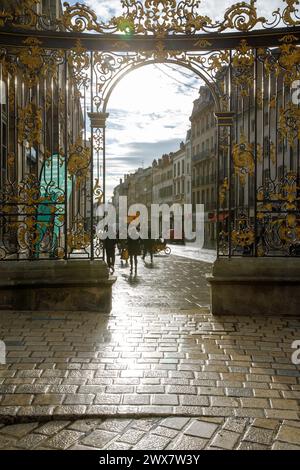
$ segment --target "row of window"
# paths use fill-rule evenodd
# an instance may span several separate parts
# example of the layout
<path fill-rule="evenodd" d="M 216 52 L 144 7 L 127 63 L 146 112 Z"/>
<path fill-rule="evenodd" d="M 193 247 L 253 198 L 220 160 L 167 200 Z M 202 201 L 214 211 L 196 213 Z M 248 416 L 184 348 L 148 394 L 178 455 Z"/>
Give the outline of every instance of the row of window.
<path fill-rule="evenodd" d="M 159 197 L 162 198 L 172 197 L 173 191 L 173 186 L 170 186 L 162 188 L 159 191 Z"/>
<path fill-rule="evenodd" d="M 204 176 L 204 177 L 215 174 L 215 169 L 216 167 L 214 162 L 208 163 L 210 162 L 208 162 L 201 165 L 198 165 L 194 166 L 193 171 L 193 175 L 192 173 L 193 179 L 198 176 Z"/>
<path fill-rule="evenodd" d="M 211 112 L 207 112 L 206 116 L 203 117 L 199 120 L 194 122 L 192 126 L 192 137 L 200 136 L 202 132 L 203 133 L 210 128 L 215 126 L 215 118 L 214 113 L 212 110 Z"/>
<path fill-rule="evenodd" d="M 181 180 L 181 181 L 174 182 L 173 187 L 174 196 L 175 195 L 185 194 L 185 188 L 188 194 L 189 193 L 191 188 L 190 181 Z"/>
<path fill-rule="evenodd" d="M 209 138 L 202 142 L 201 145 L 199 144 L 193 146 L 192 149 L 192 156 L 199 155 L 201 151 L 202 153 L 212 151 L 213 153 L 216 149 L 215 148 L 214 138 L 212 135 L 210 139 Z"/>
<path fill-rule="evenodd" d="M 194 205 L 197 204 L 203 204 L 209 208 L 213 206 L 215 206 L 216 202 L 215 193 L 215 187 L 210 189 L 199 191 L 193 191 L 192 198 L 192 202 Z"/>
<path fill-rule="evenodd" d="M 184 159 L 181 160 L 173 164 L 173 176 L 174 178 L 182 176 L 185 174 L 185 163 Z M 190 166 L 188 162 L 187 164 L 187 174 L 191 173 L 190 172 Z"/>

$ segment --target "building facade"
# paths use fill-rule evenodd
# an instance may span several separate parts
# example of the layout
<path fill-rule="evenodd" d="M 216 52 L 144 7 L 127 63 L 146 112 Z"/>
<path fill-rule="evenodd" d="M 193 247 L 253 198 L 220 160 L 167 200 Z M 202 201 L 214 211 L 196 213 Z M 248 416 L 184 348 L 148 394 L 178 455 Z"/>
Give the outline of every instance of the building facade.
<path fill-rule="evenodd" d="M 215 248 L 216 242 L 216 180 L 217 154 L 216 128 L 214 112 L 214 102 L 208 86 L 201 86 L 199 93 L 199 98 L 194 101 L 193 110 L 190 119 L 191 123 L 192 175 L 192 202 L 194 206 L 197 204 L 203 204 L 205 211 L 205 246 L 209 248 Z"/>
<path fill-rule="evenodd" d="M 180 204 L 183 206 L 185 202 L 186 186 L 186 145 L 181 141 L 180 147 L 173 155 L 173 202 Z"/>

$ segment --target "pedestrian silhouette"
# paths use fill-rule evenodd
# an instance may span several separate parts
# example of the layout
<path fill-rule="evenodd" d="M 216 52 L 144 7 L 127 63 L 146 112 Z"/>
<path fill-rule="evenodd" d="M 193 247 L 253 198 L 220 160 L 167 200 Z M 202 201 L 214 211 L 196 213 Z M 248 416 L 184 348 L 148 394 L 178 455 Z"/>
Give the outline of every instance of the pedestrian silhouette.
<path fill-rule="evenodd" d="M 107 225 L 104 229 L 107 234 L 106 240 L 105 238 L 103 242 L 103 243 L 106 255 L 106 260 L 108 265 L 109 271 L 110 269 L 111 274 L 113 274 L 115 270 L 114 265 L 115 267 L 115 250 L 117 242 L 116 238 L 109 238 L 108 235 L 108 227 Z"/>
<path fill-rule="evenodd" d="M 149 230 L 148 235 L 148 239 L 143 240 L 143 254 L 142 258 L 145 262 L 145 259 L 148 253 L 150 255 L 151 263 L 152 265 L 153 263 L 153 256 L 154 252 L 155 240 L 151 238 L 151 230 Z"/>
<path fill-rule="evenodd" d="M 141 254 L 141 243 L 140 238 L 134 239 L 136 236 L 135 234 L 139 232 L 135 230 L 135 233 L 129 234 L 127 241 L 127 245 L 128 253 L 130 261 L 130 273 L 132 276 L 133 272 L 133 267 L 135 272 L 135 277 L 137 274 L 138 256 L 142 255 Z"/>

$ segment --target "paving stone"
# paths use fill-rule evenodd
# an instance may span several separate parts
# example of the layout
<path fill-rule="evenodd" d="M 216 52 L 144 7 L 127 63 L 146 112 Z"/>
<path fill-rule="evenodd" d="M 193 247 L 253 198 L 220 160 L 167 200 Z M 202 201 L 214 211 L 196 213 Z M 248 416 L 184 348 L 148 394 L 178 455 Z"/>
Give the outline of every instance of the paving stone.
<path fill-rule="evenodd" d="M 7 449 L 15 445 L 17 441 L 17 439 L 12 437 L 1 435 L 0 436 L 0 449 Z"/>
<path fill-rule="evenodd" d="M 165 391 L 165 387 L 160 385 L 141 385 L 136 388 L 137 393 L 146 394 L 163 394 Z"/>
<path fill-rule="evenodd" d="M 117 414 L 117 413 L 121 415 L 121 410 L 119 410 L 119 407 L 112 405 L 90 405 L 85 410 L 88 415 L 99 415 L 97 416 L 105 415 L 109 415 L 109 416 Z"/>
<path fill-rule="evenodd" d="M 190 421 L 190 418 L 179 418 L 175 417 L 173 418 L 167 418 L 162 421 L 161 426 L 164 426 L 171 429 L 175 429 L 179 430 L 183 429 L 186 424 Z"/>
<path fill-rule="evenodd" d="M 20 394 L 12 395 L 7 394 L 3 399 L 1 403 L 2 406 L 19 406 L 24 405 L 22 406 L 30 405 L 33 400 L 33 395 L 24 395 Z"/>
<path fill-rule="evenodd" d="M 20 407 L 16 406 L 0 406 L 0 420 L 2 415 L 2 417 L 5 416 L 14 417 L 16 416 L 18 412 Z"/>
<path fill-rule="evenodd" d="M 279 392 L 275 390 L 254 389 L 253 389 L 254 396 L 258 398 L 279 398 L 280 396 Z"/>
<path fill-rule="evenodd" d="M 99 425 L 99 429 L 107 430 L 113 432 L 121 433 L 129 426 L 132 421 L 133 420 L 119 419 L 108 419 Z"/>
<path fill-rule="evenodd" d="M 300 421 L 298 420 L 299 421 L 288 420 L 284 420 L 282 424 L 285 425 L 293 427 L 297 427 L 300 428 Z"/>
<path fill-rule="evenodd" d="M 251 450 L 255 451 L 262 450 L 269 450 L 269 446 L 261 444 L 250 442 L 241 442 L 237 448 L 237 450 Z"/>
<path fill-rule="evenodd" d="M 243 439 L 243 440 L 257 443 L 269 445 L 272 441 L 274 436 L 274 432 L 271 430 L 264 429 L 260 428 L 252 427 L 247 430 Z"/>
<path fill-rule="evenodd" d="M 167 389 L 167 393 L 174 394 L 180 394 L 178 395 L 185 394 L 191 395 L 197 393 L 197 388 L 193 386 L 182 386 L 176 385 L 178 386 L 169 386 Z"/>
<path fill-rule="evenodd" d="M 124 370 L 122 371 L 121 372 L 121 377 L 126 378 L 142 378 L 144 374 L 142 370 L 141 371 L 135 370 Z"/>
<path fill-rule="evenodd" d="M 165 449 L 170 442 L 170 439 L 161 436 L 157 436 L 153 434 L 148 434 L 148 435 L 142 438 L 133 448 L 133 450 L 154 450 L 156 451 Z"/>
<path fill-rule="evenodd" d="M 172 442 L 167 448 L 167 449 L 178 450 L 196 450 L 198 451 L 204 449 L 208 442 L 208 440 L 197 437 L 187 436 L 189 435 L 184 435 L 179 438 L 179 439 L 172 441 Z"/>
<path fill-rule="evenodd" d="M 89 405 L 93 403 L 95 396 L 92 394 L 69 394 L 65 396 L 64 403 L 66 405 Z"/>
<path fill-rule="evenodd" d="M 83 434 L 79 432 L 71 430 L 63 430 L 43 443 L 45 445 L 48 447 L 51 447 L 55 449 L 60 449 L 62 450 L 67 449 L 73 445 Z"/>
<path fill-rule="evenodd" d="M 94 399 L 93 403 L 96 405 L 98 404 L 103 405 L 107 404 L 116 405 L 120 404 L 121 400 L 121 395 L 113 394 L 97 394 Z"/>
<path fill-rule="evenodd" d="M 117 433 L 104 430 L 95 430 L 90 434 L 86 437 L 81 440 L 82 445 L 86 445 L 99 448 L 99 449 L 103 449 L 105 446 L 107 444 L 113 439 L 117 436 Z"/>
<path fill-rule="evenodd" d="M 286 442 L 282 442 L 276 441 L 272 446 L 272 450 L 300 450 L 300 444 L 298 445 L 291 444 Z"/>
<path fill-rule="evenodd" d="M 299 406 L 297 401 L 296 400 L 280 399 L 270 399 L 272 408 L 278 409 L 291 410 L 299 410 Z"/>
<path fill-rule="evenodd" d="M 188 435 L 204 438 L 211 438 L 214 433 L 218 428 L 218 426 L 214 424 L 207 422 L 194 420 L 185 431 L 184 433 Z"/>
<path fill-rule="evenodd" d="M 87 451 L 94 451 L 101 450 L 94 447 L 85 446 L 80 444 L 75 444 L 75 445 L 70 447 L 68 450 L 72 450 Z M 127 450 L 125 449 L 115 449 L 118 450 Z M 50 450 L 46 448 L 45 448 L 45 450 Z"/>
<path fill-rule="evenodd" d="M 233 450 L 238 441 L 241 435 L 237 433 L 232 431 L 224 430 L 220 430 L 214 438 L 212 442 L 212 446 L 217 447 L 228 450 Z"/>
<path fill-rule="evenodd" d="M 229 397 L 211 397 L 211 406 L 220 407 L 237 407 L 239 406 L 239 402 L 237 399 Z"/>
<path fill-rule="evenodd" d="M 38 427 L 38 423 L 23 423 L 25 424 L 20 424 L 5 426 L 0 429 L 0 433 L 18 438 L 21 438 L 32 431 Z"/>
<path fill-rule="evenodd" d="M 105 385 L 80 385 L 77 391 L 78 394 L 95 394 L 93 395 L 104 393 L 105 391 Z"/>
<path fill-rule="evenodd" d="M 133 445 L 138 443 L 137 442 L 145 435 L 145 432 L 137 429 L 130 429 L 120 436 L 120 441 L 122 442 Z"/>
<path fill-rule="evenodd" d="M 68 429 L 71 429 L 80 432 L 87 433 L 98 428 L 102 423 L 104 421 L 101 419 L 81 419 L 71 423 L 68 427 Z"/>
<path fill-rule="evenodd" d="M 179 400 L 178 396 L 174 395 L 167 395 L 161 394 L 159 395 L 153 395 L 152 398 L 152 403 L 155 405 L 178 405 L 179 401 Z"/>
<path fill-rule="evenodd" d="M 134 392 L 134 386 L 116 385 L 106 386 L 106 393 L 111 394 L 115 393 L 120 394 L 133 394 Z"/>
<path fill-rule="evenodd" d="M 265 409 L 270 407 L 268 400 L 263 398 L 243 398 L 242 396 L 241 401 L 242 407 L 251 408 L 260 408 Z"/>
<path fill-rule="evenodd" d="M 130 450 L 133 447 L 129 444 L 113 441 L 106 446 L 106 450 L 124 451 Z"/>
<path fill-rule="evenodd" d="M 43 434 L 47 436 L 51 436 L 57 433 L 61 430 L 66 427 L 70 424 L 70 421 L 51 421 L 47 423 L 46 423 L 40 427 L 38 427 L 35 431 L 36 433 Z"/>
<path fill-rule="evenodd" d="M 3 385 L 4 384 L 0 385 L 0 394 L 5 394 L 14 393 L 15 389 L 16 391 L 16 386 L 14 385 L 7 385 L 5 384 Z"/>
<path fill-rule="evenodd" d="M 224 396 L 225 394 L 225 392 L 223 388 L 215 387 L 199 387 L 199 392 L 197 392 L 201 395 L 216 396 Z"/>
<path fill-rule="evenodd" d="M 33 404 L 36 405 L 59 405 L 63 402 L 64 398 L 64 394 L 56 394 L 52 393 L 54 394 L 36 394 L 34 397 Z"/>
<path fill-rule="evenodd" d="M 48 391 L 49 385 L 45 384 L 33 384 L 31 385 L 27 384 L 23 384 L 25 385 L 20 385 L 16 388 L 15 393 L 22 394 L 32 394 L 45 393 Z"/>
<path fill-rule="evenodd" d="M 266 419 L 261 419 L 257 418 L 259 419 L 255 419 L 253 423 L 253 426 L 257 428 L 262 428 L 267 429 L 274 430 L 278 427 L 279 423 L 279 421 L 278 420 Z"/>
<path fill-rule="evenodd" d="M 248 419 L 246 418 L 228 418 L 225 423 L 223 427 L 224 429 L 238 433 L 242 433 L 246 427 L 248 423 Z"/>
<path fill-rule="evenodd" d="M 180 397 L 180 403 L 184 406 L 209 406 L 209 399 L 205 396 L 185 395 L 181 396 Z"/>
<path fill-rule="evenodd" d="M 133 421 L 132 427 L 145 431 L 150 431 L 160 420 L 157 418 L 148 418 L 144 419 L 140 419 Z"/>
<path fill-rule="evenodd" d="M 203 407 L 202 410 L 202 415 L 205 416 L 221 416 L 225 417 L 234 416 L 237 411 L 234 407 L 222 408 L 224 407 L 214 407 L 210 406 L 212 407 Z"/>
<path fill-rule="evenodd" d="M 23 449 L 34 449 L 47 439 L 46 436 L 43 436 L 39 434 L 29 434 L 17 441 L 15 445 L 20 448 Z"/>
<path fill-rule="evenodd" d="M 231 397 L 252 397 L 253 395 L 253 391 L 250 389 L 244 388 L 240 388 L 227 388 L 225 389 L 226 395 L 227 395 Z"/>
<path fill-rule="evenodd" d="M 247 408 L 243 408 L 239 409 L 237 407 L 234 411 L 234 415 L 237 417 L 241 417 L 246 418 L 246 417 L 251 418 L 264 418 L 267 411 L 268 410 L 261 409 L 255 408 L 257 409 Z"/>
<path fill-rule="evenodd" d="M 268 409 L 264 411 L 267 417 L 268 418 L 282 420 L 286 419 L 289 420 L 295 420 L 299 419 L 299 414 L 297 411 L 291 410 L 283 410 Z"/>
<path fill-rule="evenodd" d="M 84 415 L 87 411 L 88 410 L 87 406 L 83 405 L 75 404 L 77 405 L 60 405 L 55 407 L 55 415 L 67 417 L 75 417 L 80 415 Z"/>
<path fill-rule="evenodd" d="M 300 445 L 300 430 L 299 428 L 283 425 L 280 429 L 276 437 L 277 440 L 285 442 L 292 444 Z"/>
<path fill-rule="evenodd" d="M 163 426 L 158 426 L 151 432 L 154 434 L 155 434 L 173 439 L 178 435 L 178 431 L 173 429 L 168 428 Z"/>

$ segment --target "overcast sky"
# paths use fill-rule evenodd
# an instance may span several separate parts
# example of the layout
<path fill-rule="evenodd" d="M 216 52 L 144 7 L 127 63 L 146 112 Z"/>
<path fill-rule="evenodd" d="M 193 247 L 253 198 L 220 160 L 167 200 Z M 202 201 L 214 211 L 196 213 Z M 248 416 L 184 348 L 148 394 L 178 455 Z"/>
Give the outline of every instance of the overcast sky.
<path fill-rule="evenodd" d="M 200 79 L 187 70 L 180 67 L 159 64 L 146 66 L 129 74 L 116 87 L 110 99 L 108 109 L 109 115 L 107 134 L 107 193 L 108 197 L 112 196 L 112 191 L 124 174 L 133 171 L 139 167 L 151 165 L 153 158 L 158 158 L 163 154 L 177 149 L 181 141 L 185 139 L 194 100 L 198 97 L 198 90 L 202 83 Z M 123 14 L 120 0 L 85 0 L 85 3 L 94 9 L 99 17 L 105 20 L 117 15 Z M 202 0 L 199 13 L 217 19 L 221 19 L 227 7 L 233 4 L 235 0 Z M 257 4 L 259 15 L 270 17 L 270 12 L 285 5 L 282 0 L 258 0 Z"/>

